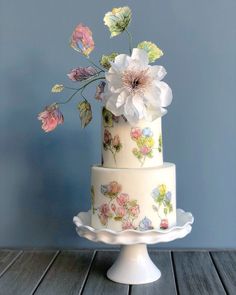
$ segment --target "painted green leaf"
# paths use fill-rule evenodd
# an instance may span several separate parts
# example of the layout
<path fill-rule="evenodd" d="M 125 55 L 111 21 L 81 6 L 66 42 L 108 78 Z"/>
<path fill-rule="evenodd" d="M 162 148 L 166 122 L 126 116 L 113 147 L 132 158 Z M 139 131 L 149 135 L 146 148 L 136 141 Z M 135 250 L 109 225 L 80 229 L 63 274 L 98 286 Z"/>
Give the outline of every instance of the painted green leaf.
<path fill-rule="evenodd" d="M 82 128 L 84 128 L 91 122 L 92 118 L 92 114 L 91 105 L 87 102 L 89 101 L 84 100 L 83 101 L 79 103 L 77 107 L 80 113 L 80 117 L 81 123 Z"/>
<path fill-rule="evenodd" d="M 129 201 L 129 205 L 132 207 L 137 205 L 137 200 L 131 200 L 133 201 Z"/>
<path fill-rule="evenodd" d="M 168 211 L 168 209 L 166 208 L 164 208 L 164 214 L 167 215 Z"/>
<path fill-rule="evenodd" d="M 121 221 L 122 219 L 122 217 L 120 216 L 115 216 L 114 219 L 116 221 Z"/>

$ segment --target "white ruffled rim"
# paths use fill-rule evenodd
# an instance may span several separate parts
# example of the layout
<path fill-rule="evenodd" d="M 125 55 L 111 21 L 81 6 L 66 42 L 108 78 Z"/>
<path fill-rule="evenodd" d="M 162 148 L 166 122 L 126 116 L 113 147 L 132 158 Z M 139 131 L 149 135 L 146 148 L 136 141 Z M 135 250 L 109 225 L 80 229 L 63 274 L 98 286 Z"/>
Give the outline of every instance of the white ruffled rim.
<path fill-rule="evenodd" d="M 110 233 L 114 235 L 121 235 L 125 233 L 139 233 L 143 234 L 154 233 L 165 234 L 175 230 L 182 229 L 189 225 L 193 224 L 194 220 L 193 214 L 189 212 L 185 212 L 185 211 L 181 209 L 177 209 L 177 220 L 176 225 L 167 229 L 154 229 L 142 231 L 135 230 L 133 229 L 129 229 L 121 231 L 116 231 L 109 229 L 95 229 L 90 225 L 91 215 L 91 209 L 87 212 L 81 212 L 76 216 L 72 219 L 77 228 L 82 228 L 83 230 L 87 230 L 94 233 Z"/>

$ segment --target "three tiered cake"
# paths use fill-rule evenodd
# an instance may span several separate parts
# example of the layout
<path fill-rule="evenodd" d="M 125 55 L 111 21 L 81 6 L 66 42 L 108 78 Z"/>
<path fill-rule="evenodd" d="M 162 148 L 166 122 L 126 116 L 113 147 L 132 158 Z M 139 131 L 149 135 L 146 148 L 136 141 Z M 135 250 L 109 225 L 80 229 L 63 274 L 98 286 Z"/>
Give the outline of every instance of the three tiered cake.
<path fill-rule="evenodd" d="M 162 140 L 161 117 L 151 122 L 145 120 L 139 121 L 133 126 L 126 120 L 124 116 L 114 116 L 108 109 L 103 108 L 102 139 L 103 137 L 102 150 L 102 155 L 103 161 L 102 166 L 93 166 L 91 169 L 91 181 L 92 215 L 91 224 L 95 229 L 106 228 L 117 231 L 132 229 L 143 231 L 153 229 L 166 229 L 176 224 L 176 188 L 175 165 L 171 163 L 163 163 L 163 151 Z"/>

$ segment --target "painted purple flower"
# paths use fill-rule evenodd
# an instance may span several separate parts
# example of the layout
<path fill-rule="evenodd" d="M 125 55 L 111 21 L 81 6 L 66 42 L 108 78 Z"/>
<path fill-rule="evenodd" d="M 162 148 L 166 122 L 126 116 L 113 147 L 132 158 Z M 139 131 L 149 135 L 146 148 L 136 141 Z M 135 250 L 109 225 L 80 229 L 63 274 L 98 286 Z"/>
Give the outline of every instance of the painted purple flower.
<path fill-rule="evenodd" d="M 103 81 L 101 82 L 100 82 L 96 88 L 95 99 L 98 100 L 102 101 L 104 97 L 104 91 L 106 83 Z"/>
<path fill-rule="evenodd" d="M 160 193 L 158 188 L 157 186 L 154 190 L 153 188 L 152 194 L 151 192 L 152 197 L 154 200 L 158 197 Z"/>
<path fill-rule="evenodd" d="M 89 54 L 93 51 L 94 47 L 94 43 L 91 30 L 86 26 L 80 23 L 80 24 L 76 26 L 76 27 L 72 34 L 70 42 L 71 47 L 77 51 L 85 55 L 85 56 L 89 56 Z"/>
<path fill-rule="evenodd" d="M 90 66 L 86 67 L 80 67 L 70 70 L 72 71 L 68 74 L 66 75 L 68 76 L 70 80 L 75 81 L 83 81 L 88 79 L 98 74 L 97 70 L 93 67 Z"/>
<path fill-rule="evenodd" d="M 58 125 L 63 123 L 64 122 L 64 118 L 62 113 L 60 111 L 58 105 L 54 103 L 54 104 L 51 105 L 46 107 L 45 110 L 38 115 L 38 119 L 42 121 L 42 128 L 45 132 L 49 132 L 55 129 Z"/>
<path fill-rule="evenodd" d="M 166 198 L 168 201 L 172 201 L 171 200 L 172 195 L 170 191 L 169 190 L 166 194 Z"/>
<path fill-rule="evenodd" d="M 149 218 L 145 217 L 140 221 L 139 226 L 139 230 L 142 231 L 153 229 L 152 222 Z"/>

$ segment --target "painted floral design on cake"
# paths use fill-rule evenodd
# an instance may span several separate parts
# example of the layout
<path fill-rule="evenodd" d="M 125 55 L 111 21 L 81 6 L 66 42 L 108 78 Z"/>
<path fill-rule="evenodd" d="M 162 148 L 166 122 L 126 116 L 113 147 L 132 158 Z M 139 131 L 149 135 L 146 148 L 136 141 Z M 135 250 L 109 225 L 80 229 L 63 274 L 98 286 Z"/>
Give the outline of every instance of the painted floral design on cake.
<path fill-rule="evenodd" d="M 106 127 L 110 128 L 114 126 L 114 123 L 120 123 L 118 122 L 122 119 L 126 122 L 127 122 L 126 118 L 122 115 L 123 116 L 116 116 L 111 112 L 104 107 L 103 106 L 102 113 L 103 121 L 103 125 L 106 129 Z"/>
<path fill-rule="evenodd" d="M 133 127 L 134 128 L 131 128 L 130 136 L 131 134 L 131 139 L 136 142 L 137 147 L 135 147 L 132 151 L 135 157 L 139 160 L 141 167 L 144 165 L 146 159 L 149 158 L 153 158 L 153 153 L 155 142 L 153 137 L 153 133 L 151 129 L 152 128 L 146 127 L 142 129 L 138 127 Z M 159 142 L 158 151 L 161 152 L 162 150 L 162 144 L 161 135 L 159 138 Z"/>
<path fill-rule="evenodd" d="M 108 129 L 105 129 L 104 132 L 103 143 L 103 147 L 105 151 L 109 151 L 111 152 L 115 163 L 116 163 L 116 154 L 121 150 L 122 146 L 119 135 L 115 135 L 114 138 L 111 133 Z"/>
<path fill-rule="evenodd" d="M 135 224 L 135 222 L 138 217 L 140 213 L 140 209 L 138 203 L 137 205 L 137 200 L 133 199 L 126 193 L 122 193 L 122 187 L 117 181 L 113 181 L 105 185 L 101 185 L 101 193 L 108 198 L 108 201 L 102 204 L 95 210 L 102 225 L 107 226 L 110 219 L 121 223 L 122 230 L 131 229 L 139 229 Z M 143 229 L 145 226 L 143 224 Z"/>
<path fill-rule="evenodd" d="M 160 224 L 160 228 L 163 229 L 168 229 L 169 225 L 167 215 L 173 211 L 173 207 L 171 201 L 171 199 L 172 195 L 170 191 L 168 191 L 167 186 L 164 184 L 162 184 L 155 188 L 154 188 L 151 194 L 153 199 L 156 204 L 152 206 L 153 209 L 157 214 L 161 221 Z"/>
<path fill-rule="evenodd" d="M 146 216 L 140 221 L 139 226 L 139 230 L 142 231 L 150 230 L 154 228 L 152 225 L 152 221 L 148 218 Z"/>

